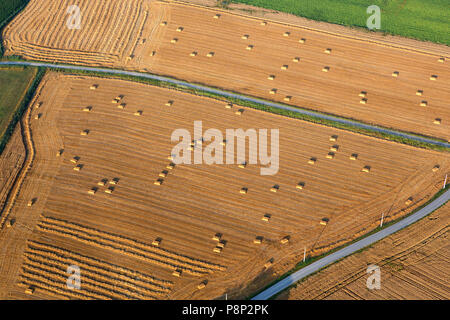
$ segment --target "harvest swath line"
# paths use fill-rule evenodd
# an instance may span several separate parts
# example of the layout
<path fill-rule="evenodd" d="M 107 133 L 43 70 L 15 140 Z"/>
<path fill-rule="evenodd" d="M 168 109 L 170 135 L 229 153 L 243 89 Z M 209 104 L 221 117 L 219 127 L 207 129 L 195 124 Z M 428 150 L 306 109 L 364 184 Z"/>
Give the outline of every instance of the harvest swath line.
<path fill-rule="evenodd" d="M 92 258 L 71 252 L 67 250 L 38 242 L 30 241 L 26 252 L 22 269 L 22 283 L 30 285 L 34 284 L 40 287 L 39 276 L 45 276 L 49 279 L 59 280 L 67 277 L 66 268 L 73 264 L 83 267 L 83 288 L 85 285 L 88 291 L 83 292 L 87 297 L 94 293 L 104 295 L 104 298 L 135 299 L 155 299 L 170 292 L 171 288 L 165 285 L 172 285 L 172 283 L 162 280 L 156 279 L 150 276 Z M 55 288 L 49 283 L 47 283 L 48 289 Z M 66 294 L 71 296 L 71 290 L 67 290 Z"/>
<path fill-rule="evenodd" d="M 175 114 L 177 107 L 183 107 L 183 116 L 180 115 L 180 119 L 186 119 L 191 112 L 187 110 L 197 110 L 200 103 L 196 103 L 196 100 L 203 100 L 205 109 L 203 114 L 219 118 L 215 121 L 225 122 L 225 120 L 230 119 L 231 123 L 236 123 L 236 121 L 247 121 L 258 118 L 256 114 L 258 114 L 262 117 L 270 117 L 270 119 L 265 120 L 273 124 L 280 123 L 274 127 L 288 127 L 289 123 L 295 120 L 272 116 L 270 113 L 264 113 L 260 111 L 252 110 L 246 110 L 245 113 L 251 115 L 246 119 L 234 117 L 232 112 L 228 117 L 225 113 L 226 111 L 224 107 L 224 102 L 215 100 L 208 98 L 201 98 L 187 93 L 166 88 L 159 88 L 154 85 L 152 89 L 148 84 L 136 84 L 140 81 L 135 79 L 136 83 L 129 82 L 125 88 L 121 87 L 123 91 L 117 92 L 117 83 L 122 83 L 122 80 L 114 79 L 101 79 L 98 77 L 94 79 L 89 77 L 77 76 L 72 75 L 68 76 L 55 73 L 51 79 L 55 82 L 49 82 L 49 87 L 44 91 L 43 89 L 41 97 L 42 101 L 42 105 L 40 110 L 35 112 L 41 112 L 45 115 L 49 116 L 48 120 L 44 116 L 43 120 L 45 121 L 52 120 L 56 124 L 61 123 L 65 130 L 62 134 L 65 134 L 69 136 L 78 136 L 80 131 L 79 125 L 79 121 L 85 119 L 89 120 L 90 128 L 100 127 L 99 123 L 110 123 L 114 125 L 118 132 L 122 133 L 121 135 L 127 139 L 126 143 L 116 140 L 120 135 L 115 134 L 108 136 L 113 141 L 118 143 L 118 146 L 114 146 L 114 143 L 110 146 L 108 150 L 113 150 L 117 147 L 126 145 L 128 146 L 135 145 L 129 142 L 132 141 L 136 141 L 136 135 L 148 137 L 146 135 L 141 133 L 137 134 L 133 129 L 128 130 L 127 128 L 133 128 L 141 122 L 140 126 L 146 129 L 149 127 L 148 123 L 153 120 L 154 123 L 156 119 L 170 119 L 177 118 Z M 61 214 L 59 209 L 51 206 L 44 209 L 39 209 L 39 212 L 52 212 L 55 216 L 45 218 L 38 224 L 46 229 L 42 230 L 39 226 L 37 229 L 45 232 L 36 232 L 41 236 L 46 237 L 52 234 L 57 234 L 58 236 L 56 241 L 60 241 L 62 247 L 68 238 L 77 241 L 69 241 L 72 242 L 76 242 L 75 246 L 79 246 L 83 248 L 89 247 L 99 253 L 99 248 L 107 249 L 110 252 L 105 252 L 109 256 L 102 258 L 104 261 L 108 261 L 111 254 L 117 254 L 119 249 L 121 253 L 128 251 L 129 245 L 134 249 L 128 256 L 126 260 L 137 260 L 151 262 L 148 264 L 155 264 L 154 262 L 160 263 L 158 261 L 168 262 L 160 256 L 166 256 L 171 253 L 177 255 L 172 258 L 179 259 L 180 253 L 183 253 L 181 246 L 171 247 L 170 251 L 158 252 L 154 251 L 158 249 L 163 249 L 156 246 L 150 250 L 148 248 L 151 242 L 147 242 L 149 238 L 139 238 L 138 233 L 126 234 L 113 228 L 104 229 L 102 228 L 107 228 L 100 225 L 92 226 L 88 224 L 88 220 L 72 220 L 79 216 L 72 214 L 68 215 L 63 213 Z M 29 281 L 33 280 L 35 282 L 34 286 L 40 285 L 44 287 L 44 290 L 54 289 L 55 285 L 47 275 L 48 267 L 41 267 L 40 265 L 43 261 L 34 257 L 32 262 L 27 260 L 28 267 L 26 268 L 27 274 L 36 274 L 39 276 L 45 274 L 47 280 L 44 281 L 42 278 L 31 279 L 30 275 L 28 278 Z M 111 98 L 119 93 L 123 94 L 130 100 L 125 100 L 131 108 L 131 110 L 125 114 L 121 112 L 109 119 L 102 118 L 102 115 L 108 114 L 115 114 L 115 112 L 111 112 Z M 324 132 L 319 136 L 323 138 L 323 141 L 324 148 L 328 149 L 331 134 L 336 132 L 331 132 L 332 128 L 328 128 L 311 124 L 311 123 L 304 122 L 302 123 L 296 123 L 294 127 L 304 126 L 310 128 L 304 132 L 306 133 L 315 132 L 313 127 L 319 131 L 325 130 L 330 132 Z M 43 129 L 42 138 L 39 128 L 43 128 L 38 123 L 33 135 L 34 141 L 36 148 L 36 152 L 39 154 L 42 146 L 47 147 L 52 139 L 45 139 L 48 134 L 48 127 Z M 164 117 L 146 117 L 147 111 L 151 110 L 156 114 L 160 113 L 156 111 L 165 109 L 164 104 L 169 97 L 174 99 L 175 103 L 172 109 L 173 112 L 167 112 Z M 396 153 L 395 149 L 399 149 L 416 153 L 426 152 L 422 150 L 413 150 L 413 148 L 406 148 L 405 146 L 389 144 L 385 146 L 384 153 L 389 154 L 391 158 L 396 158 L 392 155 Z M 94 110 L 94 113 L 86 113 L 82 111 L 80 107 L 84 103 L 79 101 L 80 97 L 89 97 L 93 99 L 92 102 L 96 101 Z M 53 156 L 60 146 L 64 146 L 67 151 L 72 150 L 74 155 L 76 154 L 81 155 L 84 160 L 83 155 L 79 153 L 81 149 L 71 150 L 71 144 L 64 144 L 65 140 L 63 140 L 58 143 L 54 143 L 51 150 L 43 150 L 42 149 L 44 155 L 46 151 L 50 151 Z M 124 185 L 124 187 L 128 187 L 132 190 L 138 190 L 139 186 L 135 185 L 136 181 L 141 181 L 143 177 L 139 176 L 129 180 L 125 177 L 132 178 L 124 173 L 124 177 L 120 177 L 124 182 L 129 181 L 130 183 L 128 186 Z M 133 116 L 134 106 L 138 106 L 144 108 L 148 108 L 144 113 L 144 117 L 137 118 Z M 302 138 L 306 141 L 306 145 L 311 144 L 321 144 L 320 138 L 312 139 L 307 136 Z M 91 135 L 93 140 L 88 144 L 92 143 L 92 147 L 101 140 L 97 140 L 101 136 L 104 129 L 98 131 L 99 135 Z M 288 130 L 286 131 L 291 132 L 290 137 L 292 137 L 286 141 L 296 142 L 299 138 L 299 134 L 295 134 L 293 130 Z M 134 199 L 139 199 L 141 196 L 141 192 L 136 195 L 132 192 L 127 192 L 123 195 L 130 195 L 130 202 Z M 211 261 L 211 251 L 208 247 L 208 255 L 203 255 L 201 259 L 205 262 L 207 261 Z M 67 116 L 56 120 L 50 116 L 57 114 L 57 111 L 61 111 L 60 114 L 67 114 Z M 58 101 L 67 101 L 67 97 L 71 97 L 69 100 L 73 101 L 73 105 L 65 106 Z M 152 255 L 151 258 L 157 258 L 152 262 L 145 258 L 149 257 L 148 251 L 152 251 L 158 255 Z M 235 266 L 229 267 L 227 260 L 219 260 L 218 262 L 223 265 L 227 266 L 227 270 L 229 270 Z M 179 287 L 175 287 L 173 292 L 175 293 L 169 295 L 176 298 L 180 291 Z M 62 83 L 64 78 L 69 78 L 67 84 L 63 86 L 51 86 L 50 84 L 58 85 Z M 73 178 L 61 179 L 61 181 L 65 186 L 70 185 L 69 181 Z M 130 152 L 126 152 L 127 154 L 123 162 L 126 166 L 130 165 L 128 160 Z M 173 184 L 169 183 L 169 187 L 176 189 L 178 185 L 185 189 L 185 186 L 180 184 Z M 45 94 L 44 93 L 52 94 L 55 92 L 62 92 L 61 97 L 57 97 Z M 100 154 L 99 159 L 91 157 L 92 163 L 96 163 L 96 160 L 104 161 L 101 159 L 103 156 L 101 151 Z M 326 192 L 319 198 L 321 202 L 326 200 L 327 195 Z M 380 144 L 384 144 L 383 140 L 379 141 L 373 140 L 372 145 Z M 70 197 L 65 197 L 62 205 L 66 205 L 71 201 L 67 201 Z M 251 269 L 257 271 L 257 263 L 251 264 Z M 167 156 L 166 151 L 161 149 L 161 154 L 158 154 L 158 158 L 162 155 Z M 157 100 L 152 106 L 147 106 L 147 101 L 152 101 Z M 239 223 L 248 219 L 243 219 L 241 214 L 238 214 Z M 228 232 L 215 227 L 213 231 L 224 231 L 228 238 Z M 403 163 L 405 158 L 405 153 L 400 154 L 401 159 L 401 163 Z M 61 88 L 67 88 L 70 87 L 72 91 L 68 92 L 64 92 Z M 166 270 L 160 270 L 164 276 L 158 276 L 164 278 L 168 271 Z M 95 83 L 98 87 L 94 90 L 88 88 Z M 59 268 L 61 267 L 52 262 L 51 265 L 52 268 Z M 188 281 L 195 281 L 195 279 L 186 272 L 189 278 Z M 194 100 L 192 103 L 188 103 L 187 99 L 183 101 L 183 98 L 188 98 Z M 155 128 L 156 134 L 161 134 L 161 129 L 159 128 Z M 265 235 L 266 231 L 268 235 L 273 230 L 265 230 L 261 233 Z M 116 212 L 121 216 L 124 211 L 123 209 Z M 351 134 L 341 132 L 343 136 L 344 141 L 346 140 L 344 135 L 349 135 Z M 110 293 L 105 293 L 98 292 L 97 294 L 107 295 L 110 296 Z M 282 219 L 286 219 L 286 213 L 283 211 Z M 220 227 L 224 224 L 222 219 L 220 219 L 219 223 Z M 159 234 L 159 230 L 157 236 L 162 236 L 165 240 L 166 238 L 164 234 Z M 120 153 L 116 153 L 116 159 L 120 159 Z M 339 168 L 341 164 L 335 164 L 334 169 Z M 294 190 L 294 185 L 292 185 L 292 181 L 287 181 Z M 37 221 L 32 225 L 32 230 L 36 230 L 35 225 Z M 166 269 L 173 270 L 173 266 L 168 267 L 165 265 Z M 359 135 L 358 139 L 364 140 L 368 137 L 360 137 Z M 349 151 L 355 146 L 353 143 L 349 147 Z M 186 239 L 189 244 L 194 242 L 190 239 Z M 130 263 L 125 265 L 129 268 L 133 268 Z M 242 270 L 241 264 L 236 265 L 240 269 L 238 272 Z M 214 174 L 211 179 L 221 176 Z M 93 150 L 84 146 L 82 147 L 89 151 Z M 148 216 L 145 212 L 143 216 L 146 220 Z M 230 243 L 234 244 L 234 240 L 230 237 Z M 150 148 L 155 149 L 156 145 L 150 145 Z M 438 159 L 430 156 L 433 162 Z M 103 290 L 109 290 L 109 288 L 105 285 Z M 111 171 L 108 175 L 110 177 L 114 176 Z M 217 204 L 217 194 L 214 198 L 214 200 Z M 222 273 L 214 276 L 223 277 Z M 155 272 L 161 272 L 157 270 L 164 268 L 156 268 Z M 244 280 L 246 281 L 250 281 L 250 276 Z M 249 177 L 254 175 L 250 172 L 248 172 Z M 188 253 L 191 257 L 197 254 Z M 72 212 L 66 208 L 64 212 Z M 204 222 L 199 219 L 202 227 Z M 448 166 L 443 164 L 443 168 L 448 168 Z M 204 180 L 202 185 L 208 185 Z M 207 107 L 210 104 L 206 100 L 210 100 L 211 106 Z M 198 265 L 199 260 L 193 261 Z M 68 116 L 75 113 L 75 117 Z M 75 123 L 71 124 L 71 123 L 69 123 L 75 119 Z M 321 152 L 325 149 L 317 150 L 317 152 Z M 400 165 L 393 165 L 393 167 L 400 167 Z M 99 199 L 99 203 L 102 203 L 103 199 Z M 121 162 L 119 161 L 117 167 L 118 169 Z M 73 179 L 83 179 L 83 177 L 75 178 Z M 189 119 L 188 124 L 191 124 L 191 119 Z M 148 138 L 144 141 L 147 145 Z M 148 93 L 143 87 L 147 87 Z M 167 123 L 164 121 L 158 121 L 161 123 Z M 369 188 L 363 188 L 367 192 Z M 251 228 L 255 228 L 255 225 L 251 225 Z M 117 255 L 120 257 L 126 258 L 125 256 Z M 420 170 L 425 167 L 419 166 Z M 182 101 L 186 103 L 176 103 Z M 412 158 L 422 158 L 413 156 Z M 23 221 L 28 217 L 23 217 Z M 217 117 L 218 113 L 222 116 Z M 177 206 L 174 204 L 175 211 Z M 294 148 L 300 150 L 303 148 Z M 391 152 L 386 152 L 387 150 L 391 150 Z M 292 156 L 288 158 L 297 158 Z M 88 158 L 86 163 L 90 162 Z M 304 164 L 306 167 L 306 158 Z M 166 160 L 160 162 L 166 163 Z M 45 172 L 44 170 L 40 170 L 40 172 Z M 197 181 L 196 179 L 192 179 L 192 181 Z M 178 197 L 178 199 L 183 199 L 182 197 Z M 259 220 L 261 217 L 255 217 Z M 157 221 L 161 224 L 164 224 L 160 221 Z M 143 231 L 139 234 L 145 234 Z M 171 235 L 166 237 L 170 239 Z M 291 147 L 293 144 L 288 143 Z M 43 83 L 47 85 L 47 81 Z M 169 135 L 164 135 L 162 136 L 166 137 Z M 371 144 L 369 140 L 367 144 Z M 286 155 L 285 151 L 282 155 Z M 147 152 L 143 154 L 147 156 Z M 139 160 L 139 156 L 137 156 L 137 160 Z M 347 168 L 346 164 L 343 168 Z M 388 179 L 392 179 L 391 175 Z M 271 199 L 268 203 L 272 203 Z M 182 202 L 186 205 L 186 201 Z M 41 240 L 46 242 L 49 240 Z M 138 245 L 135 241 L 139 241 Z M 40 269 L 44 269 L 41 273 Z M 211 274 L 215 272 L 207 272 Z M 63 288 L 55 288 L 61 290 Z M 216 125 L 211 126 L 216 128 Z M 359 150 L 351 150 L 354 151 L 361 151 Z M 294 168 L 291 164 L 291 169 Z M 178 175 L 178 170 L 175 177 Z M 45 257 L 45 255 L 41 254 L 40 255 Z M 133 259 L 128 259 L 129 256 Z M 86 294 L 91 295 L 91 292 Z M 118 295 L 113 297 L 118 298 Z M 331 176 L 325 175 L 329 178 Z M 188 197 L 185 199 L 192 199 Z M 202 250 L 204 248 L 199 246 Z M 54 200 L 60 201 L 55 198 Z M 206 289 L 209 290 L 210 286 Z M 436 155 L 437 158 L 440 155 Z M 98 162 L 101 164 L 104 162 Z M 429 179 L 423 179 L 427 181 Z M 169 195 L 172 192 L 168 192 Z M 126 221 L 126 217 L 125 219 L 122 221 Z M 148 153 L 153 155 L 151 152 Z M 254 238 L 250 239 L 253 241 Z M 18 262 L 16 265 L 19 266 Z M 82 128 L 87 128 L 83 126 Z M 293 153 L 287 152 L 289 154 Z M 203 210 L 198 210 L 199 212 Z M 303 250 L 303 245 L 301 249 Z M 193 239 L 197 240 L 198 238 Z"/>
<path fill-rule="evenodd" d="M 85 66 L 147 72 L 244 95 L 341 118 L 447 143 L 450 112 L 445 106 L 450 96 L 447 85 L 449 75 L 447 66 L 448 54 L 444 49 L 430 48 L 440 53 L 424 55 L 413 50 L 427 45 L 404 43 L 412 50 L 380 45 L 367 39 L 371 37 L 363 33 L 356 38 L 337 37 L 329 33 L 318 32 L 298 26 L 281 23 L 272 23 L 255 18 L 175 2 L 135 0 L 117 1 L 79 1 L 86 25 L 77 32 L 70 31 L 65 24 L 67 16 L 62 5 L 56 5 L 50 0 L 32 0 L 29 6 L 6 27 L 4 33 L 6 52 L 5 60 Z M 444 148 L 417 142 L 394 136 L 351 127 L 352 131 L 426 148 Z M 313 117 L 253 103 L 254 108 L 263 109 L 297 118 L 309 118 Z M 307 121 L 333 126 L 349 126 L 316 118 Z M 110 3 L 118 4 L 107 15 L 99 8 L 109 8 Z M 143 5 L 138 11 L 126 11 L 130 6 L 137 7 L 137 1 Z M 111 60 L 110 54 L 118 53 L 120 60 Z M 109 50 L 108 38 L 117 44 Z M 142 18 L 137 23 L 133 18 L 137 13 Z M 49 10 L 55 15 L 48 20 Z M 348 30 L 344 34 L 357 34 Z M 29 30 L 26 36 L 21 30 Z M 398 39 L 389 42 L 404 42 Z"/>
<path fill-rule="evenodd" d="M 285 110 L 321 119 L 355 127 L 366 130 L 412 140 L 417 142 L 426 143 L 446 148 L 450 148 L 450 143 L 426 138 L 398 131 L 358 122 L 353 120 L 345 119 L 312 111 L 302 109 L 288 106 L 279 103 L 267 101 L 221 90 L 170 78 L 151 74 L 123 70 L 99 68 L 56 64 L 33 62 L 11 61 L 3 61 L 0 65 L 16 65 L 40 67 L 52 68 L 68 70 L 75 70 L 111 74 L 125 75 L 130 76 L 155 80 L 203 91 L 209 93 L 215 94 L 230 98 L 237 99 L 279 109 Z"/>
<path fill-rule="evenodd" d="M 119 274 L 122 280 L 135 283 L 140 286 L 158 290 L 162 292 L 170 292 L 170 287 L 173 283 L 170 281 L 164 280 L 160 280 L 142 273 L 108 263 L 63 249 L 50 245 L 33 241 L 29 241 L 29 245 L 28 252 L 30 256 L 44 256 L 70 263 L 74 262 L 78 265 L 99 273 L 104 273 L 109 276 L 118 277 Z"/>
<path fill-rule="evenodd" d="M 441 13 L 448 8 L 448 2 L 438 0 L 428 6 L 425 12 L 421 6 L 422 2 L 417 0 L 373 1 L 358 0 L 349 2 L 345 0 L 321 1 L 316 3 L 303 0 L 294 1 L 290 0 L 269 1 L 265 0 L 233 0 L 232 3 L 241 3 L 246 5 L 284 12 L 288 14 L 306 18 L 313 20 L 366 30 L 368 30 L 366 20 L 365 9 L 370 5 L 377 5 L 382 8 L 382 23 L 379 29 L 372 30 L 372 32 L 387 34 L 425 41 L 429 41 L 446 45 L 450 45 L 449 38 L 444 35 L 445 21 L 446 16 Z M 421 22 L 421 28 L 411 28 L 411 24 L 415 19 Z M 248 10 L 252 10 L 251 6 Z"/>
<path fill-rule="evenodd" d="M 62 220 L 43 216 L 41 221 L 38 225 L 38 229 L 44 232 L 56 234 L 74 239 L 85 243 L 130 255 L 146 261 L 155 264 L 174 270 L 180 269 L 187 273 L 195 276 L 199 276 L 216 271 L 223 271 L 226 267 L 195 259 L 146 244 L 121 236 L 108 233 Z"/>
<path fill-rule="evenodd" d="M 4 207 L 2 211 L 3 213 L 0 218 L 0 230 L 6 222 L 20 192 L 23 183 L 28 173 L 32 166 L 35 156 L 35 152 L 34 145 L 30 128 L 30 122 L 32 107 L 30 106 L 27 111 L 23 118 L 22 128 L 23 132 L 23 139 L 26 152 L 26 158 L 21 171 L 8 196 Z"/>
<path fill-rule="evenodd" d="M 447 191 L 423 208 L 409 216 L 390 226 L 354 243 L 323 258 L 309 265 L 290 275 L 252 298 L 252 300 L 264 300 L 268 299 L 302 279 L 316 272 L 330 264 L 337 261 L 366 247 L 418 221 L 443 205 L 450 199 L 450 190 Z"/>

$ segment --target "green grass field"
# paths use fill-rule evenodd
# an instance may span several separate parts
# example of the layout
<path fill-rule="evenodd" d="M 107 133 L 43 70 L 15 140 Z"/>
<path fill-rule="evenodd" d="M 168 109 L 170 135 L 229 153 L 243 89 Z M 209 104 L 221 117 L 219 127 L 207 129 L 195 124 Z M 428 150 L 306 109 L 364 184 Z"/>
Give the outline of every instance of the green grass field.
<path fill-rule="evenodd" d="M 30 0 L 2 0 L 0 3 L 0 26 L 2 25 L 4 21 L 8 19 L 11 15 L 15 14 L 17 10 L 18 10 L 25 4 Z"/>
<path fill-rule="evenodd" d="M 366 23 L 367 19 L 370 15 L 366 13 L 367 7 L 371 5 L 378 5 L 381 10 L 381 31 L 386 33 L 439 43 L 450 45 L 450 0 L 232 0 L 232 2 L 241 3 L 257 6 L 289 13 L 315 20 L 324 21 L 337 24 L 356 27 L 362 27 L 366 28 Z"/>
<path fill-rule="evenodd" d="M 0 68 L 0 137 L 4 135 L 5 130 L 13 117 L 15 112 L 23 99 L 36 73 L 36 69 L 32 68 Z"/>

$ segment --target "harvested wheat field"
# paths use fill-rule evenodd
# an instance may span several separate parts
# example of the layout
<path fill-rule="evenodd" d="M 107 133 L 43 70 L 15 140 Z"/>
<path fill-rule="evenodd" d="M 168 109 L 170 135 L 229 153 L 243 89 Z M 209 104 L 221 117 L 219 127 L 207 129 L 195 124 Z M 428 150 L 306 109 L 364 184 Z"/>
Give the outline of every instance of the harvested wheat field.
<path fill-rule="evenodd" d="M 362 252 L 354 254 L 308 278 L 287 292 L 282 293 L 278 299 L 396 299 L 429 299 L 433 300 L 440 299 L 448 300 L 450 296 L 450 280 L 449 267 L 450 263 L 449 250 L 449 240 L 450 205 L 448 203 L 429 216 L 404 230 L 379 242 Z M 367 266 L 373 264 L 379 266 L 381 271 L 381 288 L 377 290 L 367 290 L 366 282 L 369 275 L 366 272 Z"/>
<path fill-rule="evenodd" d="M 27 59 L 88 65 L 116 67 L 155 73 L 206 84 L 264 98 L 363 121 L 449 140 L 450 124 L 450 109 L 447 103 L 450 99 L 450 52 L 443 56 L 431 52 L 385 45 L 368 39 L 322 31 L 248 17 L 225 11 L 174 2 L 131 0 L 122 1 L 82 0 L 80 6 L 85 23 L 80 30 L 69 30 L 66 25 L 68 1 L 32 0 L 25 10 L 4 30 L 4 39 L 7 55 L 20 55 Z M 48 11 L 55 13 L 48 19 Z M 102 5 L 108 8 L 99 12 Z M 89 23 L 96 16 L 96 23 Z"/>
<path fill-rule="evenodd" d="M 437 192 L 450 168 L 449 154 L 423 150 L 246 108 L 228 105 L 224 102 L 167 89 L 120 80 L 48 73 L 44 78 L 30 107 L 23 120 L 25 139 L 30 156 L 21 173 L 25 172 L 9 210 L 2 212 L 0 238 L 0 266 L 1 298 L 41 298 L 104 299 L 113 298 L 148 299 L 219 298 L 226 293 L 231 297 L 245 297 L 294 266 L 307 248 L 307 255 L 316 255 L 365 233 L 377 225 L 384 211 L 386 221 L 401 216 L 422 204 Z M 192 133 L 194 121 L 203 121 L 203 129 L 279 129 L 280 160 L 278 174 L 270 176 L 260 176 L 260 165 L 238 163 L 225 165 L 173 165 L 168 158 L 175 144 L 169 140 L 174 129 L 185 128 Z M 83 290 L 73 291 L 65 286 L 66 267 L 73 264 L 81 267 Z M 232 141 L 223 141 L 223 148 Z M 194 143 L 193 149 L 202 147 Z"/>

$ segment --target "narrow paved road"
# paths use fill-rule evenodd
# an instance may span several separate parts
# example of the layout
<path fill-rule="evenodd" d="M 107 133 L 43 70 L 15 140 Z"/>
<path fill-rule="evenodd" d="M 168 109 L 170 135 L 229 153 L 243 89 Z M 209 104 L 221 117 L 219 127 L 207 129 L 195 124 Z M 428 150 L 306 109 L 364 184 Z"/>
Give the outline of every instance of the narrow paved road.
<path fill-rule="evenodd" d="M 339 260 L 388 236 L 402 229 L 423 218 L 447 202 L 450 198 L 450 190 L 447 190 L 446 192 L 422 209 L 392 225 L 373 234 L 325 257 L 303 268 L 287 277 L 255 296 L 252 300 L 266 300 L 302 279 L 326 266 Z"/>
<path fill-rule="evenodd" d="M 351 120 L 341 118 L 312 111 L 291 107 L 281 104 L 250 97 L 204 86 L 190 83 L 161 76 L 145 73 L 111 69 L 69 65 L 52 64 L 48 63 L 12 61 L 2 61 L 0 65 L 16 65 L 67 69 L 71 69 L 104 73 L 126 75 L 162 81 L 191 88 L 221 95 L 227 97 L 240 99 L 246 101 L 257 103 L 263 105 L 295 112 L 301 114 L 315 117 L 361 128 L 377 132 L 388 134 L 405 138 L 412 140 L 450 148 L 450 143 L 438 141 L 401 132 L 366 124 Z"/>

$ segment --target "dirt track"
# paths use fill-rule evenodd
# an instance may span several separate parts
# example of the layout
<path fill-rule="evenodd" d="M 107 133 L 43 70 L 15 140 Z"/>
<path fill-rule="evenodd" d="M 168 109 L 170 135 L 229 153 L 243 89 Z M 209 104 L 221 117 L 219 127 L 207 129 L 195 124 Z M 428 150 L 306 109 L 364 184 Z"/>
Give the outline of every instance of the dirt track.
<path fill-rule="evenodd" d="M 34 1 L 6 28 L 4 36 L 7 54 L 19 54 L 29 59 L 115 67 L 152 72 L 219 87 L 282 102 L 290 96 L 287 103 L 385 126 L 442 138 L 450 140 L 450 110 L 446 102 L 450 100 L 450 72 L 448 61 L 450 54 L 446 55 L 447 60 L 442 63 L 438 62 L 440 56 L 387 47 L 371 42 L 351 39 L 273 22 L 263 26 L 257 18 L 244 17 L 228 12 L 220 12 L 220 19 L 213 18 L 218 11 L 181 4 L 132 0 L 137 3 L 129 13 L 130 17 L 138 17 L 138 23 L 120 25 L 133 35 L 119 45 L 105 46 L 112 37 L 113 29 L 68 31 L 65 25 L 65 1 L 49 9 L 56 13 L 53 23 L 44 18 L 49 1 Z M 89 21 L 96 11 L 84 5 L 82 10 Z M 360 91 L 366 91 L 367 104 L 361 104 Z M 100 26 L 114 25 L 114 21 L 104 20 Z M 111 8 L 114 18 L 122 10 Z M 430 81 L 430 75 L 438 75 L 437 81 Z M 391 76 L 394 71 L 400 72 L 397 78 Z M 418 90 L 423 90 L 422 96 L 415 95 Z M 323 51 L 328 48 L 332 49 L 329 55 Z M 299 43 L 300 38 L 306 38 L 305 43 Z M 321 71 L 326 66 L 330 68 L 328 72 Z M 292 60 L 297 57 L 301 58 L 298 63 Z M 100 3 L 89 1 L 89 6 Z M 245 50 L 250 45 L 254 46 L 252 50 Z M 248 39 L 241 39 L 243 35 L 248 35 Z M 433 123 L 440 118 L 441 124 Z M 30 14 L 39 18 L 30 19 Z M 275 94 L 268 93 L 275 88 Z M 427 106 L 420 106 L 423 100 Z M 119 18 L 121 23 L 128 20 Z M 282 35 L 289 31 L 288 37 Z M 286 64 L 287 70 L 281 69 Z M 275 79 L 267 80 L 272 75 Z M 177 43 L 170 42 L 176 38 Z"/>
<path fill-rule="evenodd" d="M 306 245 L 309 254 L 321 253 L 369 230 L 379 223 L 381 212 L 387 212 L 386 221 L 400 216 L 424 202 L 438 189 L 450 167 L 449 155 L 421 150 L 245 108 L 241 116 L 224 107 L 224 103 L 179 92 L 124 81 L 52 74 L 45 77 L 32 106 L 42 101 L 42 106 L 31 113 L 31 126 L 36 153 L 33 166 L 26 178 L 10 216 L 18 221 L 12 228 L 4 228 L 0 234 L 2 262 L 0 266 L 1 297 L 28 298 L 17 282 L 37 285 L 36 297 L 81 298 L 69 294 L 60 284 L 65 261 L 81 260 L 93 271 L 93 259 L 108 270 L 90 280 L 100 282 L 111 272 L 117 277 L 118 267 L 129 269 L 167 283 L 162 290 L 113 291 L 110 287 L 114 282 L 105 283 L 102 292 L 87 286 L 83 298 L 143 297 L 148 298 L 215 298 L 227 292 L 232 296 L 243 296 L 296 264 Z M 191 130 L 195 120 L 202 120 L 204 129 L 215 128 L 224 131 L 228 128 L 280 128 L 280 172 L 274 176 L 260 176 L 259 166 L 249 165 L 244 170 L 234 165 L 180 165 L 171 170 L 160 187 L 152 184 L 170 162 L 167 158 L 174 144 L 170 143 L 170 135 L 177 127 Z M 55 249 L 45 247 L 43 252 L 34 252 L 38 243 L 64 249 L 64 256 L 52 260 L 53 271 L 40 266 L 38 258 Z M 210 239 L 220 231 L 226 243 L 222 253 L 213 253 L 216 242 Z M 110 101 L 119 94 L 124 94 L 125 109 L 120 109 Z M 118 185 L 99 186 L 98 181 L 106 179 L 120 178 Z M 334 159 L 325 158 L 334 143 L 339 146 Z M 273 257 L 275 263 L 269 271 L 261 273 L 264 264 Z M 79 156 L 80 172 L 72 170 L 76 165 L 69 160 Z M 209 281 L 205 289 L 199 291 L 196 286 L 205 279 Z M 318 223 L 323 217 L 331 219 L 326 228 Z M 158 248 L 150 244 L 159 236 L 163 239 Z M 256 236 L 264 236 L 262 245 L 252 243 Z M 291 236 L 289 244 L 281 246 L 280 241 L 285 236 Z M 172 271 L 182 269 L 182 278 L 173 277 Z M 362 173 L 361 169 L 368 164 L 372 167 L 370 173 Z M 274 184 L 281 186 L 277 194 L 269 191 Z M 348 159 L 353 152 L 359 154 L 356 162 Z M 318 157 L 315 165 L 307 164 L 310 157 Z M 272 214 L 269 222 L 261 221 L 264 214 Z M 238 192 L 244 186 L 250 191 L 245 196 Z M 302 191 L 295 188 L 299 182 L 306 183 Z M 108 186 L 115 187 L 111 195 L 104 192 Z M 36 197 L 36 203 L 30 208 L 26 203 Z M 99 188 L 93 196 L 87 192 L 93 187 Z M 97 91 L 88 89 L 93 84 L 99 84 Z M 331 135 L 338 135 L 336 143 L 329 140 Z M 90 113 L 81 110 L 88 106 L 93 107 Z M 65 149 L 60 158 L 55 155 L 60 149 Z M 433 173 L 432 168 L 438 164 L 441 169 Z M 87 129 L 90 133 L 83 137 L 80 132 Z M 164 106 L 170 100 L 175 101 L 171 107 Z M 138 110 L 143 111 L 140 117 L 133 115 Z M 41 278 L 30 276 L 38 271 Z M 404 204 L 410 196 L 413 202 Z"/>

